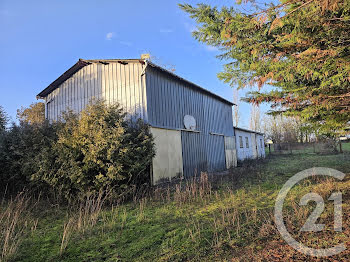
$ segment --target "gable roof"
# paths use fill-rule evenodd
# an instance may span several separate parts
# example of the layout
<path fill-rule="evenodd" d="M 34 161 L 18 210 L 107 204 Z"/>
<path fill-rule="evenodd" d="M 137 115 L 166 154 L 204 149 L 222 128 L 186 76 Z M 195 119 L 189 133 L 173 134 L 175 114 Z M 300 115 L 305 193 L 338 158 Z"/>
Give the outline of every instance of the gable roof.
<path fill-rule="evenodd" d="M 236 105 L 228 100 L 208 90 L 203 88 L 196 84 L 177 75 L 172 72 L 149 61 L 142 59 L 95 59 L 91 60 L 79 59 L 77 63 L 76 63 L 37 95 L 37 99 L 41 99 L 45 97 L 56 89 L 65 81 L 82 68 L 93 63 L 109 64 L 110 63 L 122 63 L 120 64 L 129 63 L 133 63 L 138 62 L 142 64 L 146 63 L 153 68 L 155 68 L 191 86 L 196 88 L 205 93 L 230 105 Z"/>

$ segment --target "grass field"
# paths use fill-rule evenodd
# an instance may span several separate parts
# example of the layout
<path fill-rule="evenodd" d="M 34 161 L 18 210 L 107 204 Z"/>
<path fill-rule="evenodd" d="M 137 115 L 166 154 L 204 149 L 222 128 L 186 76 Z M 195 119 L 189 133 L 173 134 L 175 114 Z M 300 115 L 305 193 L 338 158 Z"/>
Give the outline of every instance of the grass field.
<path fill-rule="evenodd" d="M 102 206 L 102 201 L 98 197 L 88 199 L 79 206 L 62 206 L 42 200 L 36 202 L 31 208 L 23 206 L 16 219 L 18 220 L 15 231 L 8 244 L 3 260 L 16 261 L 193 261 L 279 261 L 312 259 L 290 248 L 276 231 L 273 220 L 273 210 L 275 199 L 282 185 L 293 175 L 302 170 L 313 167 L 330 167 L 346 173 L 346 179 L 340 182 L 329 179 L 313 178 L 295 187 L 288 196 L 285 219 L 288 228 L 296 239 L 311 246 L 318 247 L 344 242 L 350 245 L 350 222 L 347 218 L 350 211 L 350 143 L 343 146 L 345 153 L 334 155 L 300 154 L 271 156 L 257 163 L 248 163 L 241 167 L 235 169 L 229 174 L 217 176 L 212 178 L 204 173 L 200 179 L 185 182 L 169 187 L 158 188 L 140 199 L 121 204 Z M 312 210 L 311 206 L 302 208 L 298 205 L 301 196 L 311 190 L 320 194 L 325 200 L 334 190 L 343 192 L 343 209 L 344 217 L 343 232 L 335 233 L 331 230 L 333 226 L 332 203 L 326 203 L 326 208 L 319 221 L 326 224 L 326 231 L 317 233 L 300 233 L 299 230 Z M 331 259 L 338 261 L 350 258 L 349 250 Z M 0 222 L 5 220 L 4 211 L 11 203 L 3 202 L 0 217 Z M 13 220 L 15 207 L 6 214 Z M 5 239 L 3 230 L 1 239 L 3 244 Z"/>

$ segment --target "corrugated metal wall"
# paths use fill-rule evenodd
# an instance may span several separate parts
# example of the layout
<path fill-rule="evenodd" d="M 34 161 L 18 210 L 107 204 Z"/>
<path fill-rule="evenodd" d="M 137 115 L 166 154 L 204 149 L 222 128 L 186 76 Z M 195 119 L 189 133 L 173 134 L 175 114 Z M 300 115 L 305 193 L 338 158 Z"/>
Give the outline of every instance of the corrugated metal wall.
<path fill-rule="evenodd" d="M 184 175 L 186 177 L 199 176 L 201 171 L 207 171 L 211 172 L 218 171 L 222 171 L 226 169 L 225 147 L 224 140 L 224 136 L 213 135 L 207 134 L 184 131 L 181 132 L 182 147 L 183 153 Z"/>
<path fill-rule="evenodd" d="M 183 158 L 183 167 L 184 177 L 187 178 L 194 176 L 200 176 L 200 172 L 208 170 L 207 161 L 207 157 L 205 145 L 205 141 L 204 136 L 199 133 L 183 131 L 181 133 L 182 150 Z"/>
<path fill-rule="evenodd" d="M 108 64 L 93 63 L 84 67 L 63 83 L 55 90 L 46 97 L 47 109 L 47 119 L 57 121 L 64 110 L 71 109 L 77 113 L 81 112 L 92 99 L 101 99 L 111 104 L 118 102 L 122 105 L 129 114 L 135 117 L 140 117 L 147 120 L 147 107 L 145 81 L 145 76 L 141 77 L 142 66 L 139 62 L 135 63 L 122 64 L 116 62 L 112 62 Z"/>
<path fill-rule="evenodd" d="M 206 144 L 206 148 L 208 165 L 208 171 L 212 172 L 213 171 L 221 171 L 226 169 L 225 145 L 224 140 L 224 136 L 214 135 L 208 134 L 210 135 L 205 135 Z"/>
<path fill-rule="evenodd" d="M 102 99 L 109 103 L 119 102 L 130 115 L 140 117 L 149 122 L 151 126 L 170 129 L 184 129 L 183 119 L 185 115 L 192 115 L 196 120 L 198 133 L 183 131 L 181 133 L 183 154 L 184 175 L 188 177 L 203 171 L 220 171 L 226 169 L 225 156 L 224 136 L 233 136 L 232 106 L 204 92 L 193 86 L 175 78 L 155 68 L 148 67 L 145 74 L 141 77 L 143 66 L 139 62 L 124 64 L 113 62 L 106 64 L 94 62 L 78 71 L 55 90 L 46 98 L 47 106 L 47 119 L 52 120 L 58 120 L 62 112 L 69 108 L 79 114 L 92 99 Z M 222 135 L 214 135 L 209 133 L 214 133 Z"/>
<path fill-rule="evenodd" d="M 149 122 L 152 126 L 173 129 L 184 129 L 183 119 L 185 115 L 192 115 L 196 120 L 196 129 L 199 133 L 183 131 L 181 136 L 182 140 L 183 159 L 184 169 L 184 176 L 189 177 L 200 174 L 200 171 L 221 171 L 226 169 L 224 136 L 233 136 L 232 106 L 217 99 L 192 86 L 169 75 L 155 68 L 148 67 L 146 75 L 147 107 Z M 220 135 L 214 135 L 209 133 L 222 134 Z"/>
<path fill-rule="evenodd" d="M 148 102 L 149 122 L 151 125 L 165 128 L 175 128 L 180 129 L 184 128 L 183 119 L 185 115 L 192 115 L 196 120 L 197 128 L 195 129 L 207 134 L 210 132 L 222 134 L 229 136 L 233 136 L 232 106 L 217 99 L 201 91 L 197 88 L 176 79 L 157 69 L 148 67 L 146 76 L 147 94 Z"/>

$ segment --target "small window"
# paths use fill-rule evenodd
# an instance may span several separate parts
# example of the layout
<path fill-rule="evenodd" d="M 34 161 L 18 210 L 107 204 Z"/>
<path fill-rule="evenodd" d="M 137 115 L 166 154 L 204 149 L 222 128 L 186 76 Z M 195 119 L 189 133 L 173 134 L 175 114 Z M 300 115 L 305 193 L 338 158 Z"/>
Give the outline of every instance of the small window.
<path fill-rule="evenodd" d="M 249 142 L 248 137 L 245 137 L 246 143 L 246 148 L 249 148 Z"/>
<path fill-rule="evenodd" d="M 240 149 L 241 148 L 243 148 L 243 140 L 242 136 L 239 136 Z"/>

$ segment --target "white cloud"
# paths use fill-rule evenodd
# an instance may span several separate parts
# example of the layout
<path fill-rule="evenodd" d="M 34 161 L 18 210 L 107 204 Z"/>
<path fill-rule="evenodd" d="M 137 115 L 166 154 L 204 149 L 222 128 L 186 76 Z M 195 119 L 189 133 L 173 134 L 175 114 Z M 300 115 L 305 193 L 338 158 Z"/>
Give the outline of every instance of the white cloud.
<path fill-rule="evenodd" d="M 130 46 L 132 45 L 132 43 L 127 41 L 119 41 L 119 42 L 121 45 Z"/>
<path fill-rule="evenodd" d="M 111 39 L 115 37 L 115 33 L 114 32 L 110 32 L 106 34 L 106 40 L 113 40 Z"/>
<path fill-rule="evenodd" d="M 159 29 L 160 33 L 171 33 L 174 31 L 171 29 L 160 29 L 160 31 Z"/>

